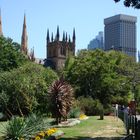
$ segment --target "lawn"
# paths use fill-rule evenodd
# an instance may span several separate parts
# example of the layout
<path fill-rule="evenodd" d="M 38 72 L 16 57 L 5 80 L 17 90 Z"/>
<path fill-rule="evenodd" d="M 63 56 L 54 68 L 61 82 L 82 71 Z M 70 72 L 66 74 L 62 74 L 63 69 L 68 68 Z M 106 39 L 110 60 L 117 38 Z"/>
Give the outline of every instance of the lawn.
<path fill-rule="evenodd" d="M 75 126 L 66 128 L 58 128 L 61 130 L 65 133 L 62 137 L 61 140 L 95 140 L 120 140 L 120 137 L 123 137 L 125 133 L 125 129 L 123 125 L 123 123 L 119 118 L 118 120 L 111 116 L 105 116 L 104 120 L 99 120 L 99 116 L 88 117 L 90 119 L 81 121 L 81 123 Z M 6 124 L 6 122 L 0 122 L 0 140 L 2 140 L 2 132 L 4 129 L 3 125 L 4 127 Z"/>
<path fill-rule="evenodd" d="M 65 140 L 79 140 L 83 139 L 96 140 L 96 139 L 103 140 L 120 140 L 120 137 L 123 137 L 125 133 L 125 129 L 122 121 L 119 118 L 118 120 L 111 116 L 105 116 L 105 119 L 103 120 L 99 120 L 99 117 L 95 116 L 93 117 L 91 117 L 87 120 L 82 121 L 81 123 L 75 126 L 67 128 L 59 128 L 66 134 L 60 139 Z"/>

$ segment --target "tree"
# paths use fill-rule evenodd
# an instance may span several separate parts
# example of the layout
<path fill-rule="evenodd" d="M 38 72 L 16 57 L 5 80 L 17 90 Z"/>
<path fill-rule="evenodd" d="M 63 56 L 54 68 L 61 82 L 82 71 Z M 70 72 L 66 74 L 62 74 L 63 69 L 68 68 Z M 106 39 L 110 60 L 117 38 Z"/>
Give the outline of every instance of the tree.
<path fill-rule="evenodd" d="M 26 64 L 19 68 L 11 70 L 9 73 L 9 71 L 0 73 L 0 105 L 2 106 L 3 110 L 4 113 L 10 115 L 10 116 L 15 114 L 18 115 L 27 115 L 27 114 L 37 110 L 45 113 L 44 111 L 48 112 L 47 111 L 47 100 L 46 96 L 48 88 L 52 83 L 53 81 L 57 79 L 57 74 L 50 69 L 47 69 L 40 65 L 30 62 Z"/>
<path fill-rule="evenodd" d="M 3 37 L 4 36 L 0 36 L 0 71 L 5 71 L 9 70 L 8 71 L 14 68 L 16 68 L 24 64 L 25 61 L 27 61 L 26 57 L 22 54 L 21 54 L 19 50 L 20 50 L 20 46 L 19 44 L 12 41 L 12 39 Z"/>
<path fill-rule="evenodd" d="M 100 50 L 96 50 L 94 51 L 81 51 L 75 59 L 73 64 L 71 68 L 68 72 L 65 72 L 65 78 L 75 87 L 76 95 L 77 97 L 82 96 L 88 97 L 89 96 L 100 101 L 103 104 L 104 108 L 108 108 L 109 105 L 113 103 L 127 104 L 131 97 L 130 92 L 131 88 L 129 80 L 129 78 L 125 75 L 122 73 L 124 72 L 132 68 L 130 64 L 125 62 L 130 62 L 131 59 L 131 58 L 119 52 L 114 51 L 106 52 Z"/>
<path fill-rule="evenodd" d="M 127 7 L 133 7 L 137 9 L 140 9 L 140 0 L 124 0 L 124 5 Z M 114 0 L 115 2 L 119 2 L 121 0 Z"/>
<path fill-rule="evenodd" d="M 49 98 L 52 103 L 51 105 L 51 109 L 52 113 L 56 119 L 56 124 L 61 123 L 61 120 L 62 116 L 65 120 L 65 121 L 67 120 L 67 116 L 72 106 L 73 102 L 73 90 L 71 86 L 62 79 L 55 81 L 52 85 L 49 90 Z"/>

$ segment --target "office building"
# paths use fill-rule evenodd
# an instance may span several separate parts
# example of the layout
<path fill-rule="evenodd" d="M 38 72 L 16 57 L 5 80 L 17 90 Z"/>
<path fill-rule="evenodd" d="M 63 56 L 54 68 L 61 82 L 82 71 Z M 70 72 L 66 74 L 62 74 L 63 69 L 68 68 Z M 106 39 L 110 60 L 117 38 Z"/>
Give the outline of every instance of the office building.
<path fill-rule="evenodd" d="M 103 33 L 101 30 L 96 37 L 97 38 L 95 38 L 89 42 L 88 46 L 88 50 L 100 49 L 104 49 L 103 37 Z"/>
<path fill-rule="evenodd" d="M 137 52 L 136 45 L 136 26 L 137 18 L 134 16 L 132 16 L 120 14 L 118 15 L 117 15 L 104 19 L 105 29 L 104 27 L 105 39 L 105 50 L 110 50 L 112 49 L 124 52 L 126 54 L 133 57 L 136 61 L 136 50 Z"/>

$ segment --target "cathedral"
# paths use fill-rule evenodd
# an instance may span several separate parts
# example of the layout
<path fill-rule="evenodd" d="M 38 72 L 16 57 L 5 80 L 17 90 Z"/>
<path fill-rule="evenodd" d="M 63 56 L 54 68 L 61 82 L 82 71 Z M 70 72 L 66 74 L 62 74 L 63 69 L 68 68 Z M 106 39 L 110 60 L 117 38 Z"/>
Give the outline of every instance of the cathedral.
<path fill-rule="evenodd" d="M 21 43 L 21 49 L 20 49 L 23 54 L 27 56 L 30 60 L 40 64 L 42 64 L 46 67 L 50 67 L 55 70 L 59 70 L 63 68 L 66 60 L 69 57 L 67 56 L 73 55 L 74 57 L 75 53 L 75 44 L 76 38 L 75 33 L 75 29 L 73 29 L 73 35 L 72 39 L 66 35 L 68 34 L 64 32 L 63 31 L 63 36 L 62 40 L 60 40 L 59 27 L 57 27 L 57 32 L 55 38 L 53 38 L 53 32 L 51 37 L 50 39 L 49 30 L 47 30 L 46 45 L 46 51 L 47 51 L 46 55 L 46 59 L 43 60 L 35 58 L 34 53 L 34 48 L 32 49 L 31 50 L 29 54 L 28 45 L 28 38 L 27 34 L 26 19 L 26 15 L 24 14 L 23 28 L 22 32 Z M 3 35 L 2 28 L 1 13 L 0 16 L 0 36 Z"/>
<path fill-rule="evenodd" d="M 75 42 L 76 38 L 75 33 L 75 29 L 73 29 L 73 36 L 71 40 L 70 35 L 68 39 L 67 34 L 68 33 L 63 32 L 63 36 L 62 40 L 60 40 L 59 27 L 57 27 L 57 32 L 55 38 L 53 38 L 53 32 L 50 40 L 49 29 L 47 32 L 46 43 L 47 41 L 46 45 L 47 51 L 46 58 L 48 59 L 45 59 L 45 66 L 48 66 L 56 70 L 59 70 L 64 67 L 65 61 L 68 56 L 73 55 L 74 57 L 75 53 Z"/>

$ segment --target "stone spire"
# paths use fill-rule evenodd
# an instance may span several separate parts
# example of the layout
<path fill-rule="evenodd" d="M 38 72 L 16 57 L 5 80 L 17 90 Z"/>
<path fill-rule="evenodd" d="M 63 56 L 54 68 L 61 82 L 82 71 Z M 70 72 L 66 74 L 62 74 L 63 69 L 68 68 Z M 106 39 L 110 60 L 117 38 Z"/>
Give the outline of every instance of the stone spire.
<path fill-rule="evenodd" d="M 63 36 L 62 40 L 65 41 L 65 32 L 63 30 Z"/>
<path fill-rule="evenodd" d="M 26 16 L 24 13 L 24 17 L 23 28 L 21 42 L 21 51 L 25 54 L 27 55 L 28 53 L 28 46 L 27 45 L 28 39 L 26 25 Z"/>
<path fill-rule="evenodd" d="M 48 28 L 47 32 L 47 36 L 46 39 L 47 41 L 47 45 L 50 41 L 49 30 Z"/>
<path fill-rule="evenodd" d="M 0 36 L 3 36 L 2 27 L 2 23 L 1 12 L 1 8 L 0 11 Z"/>
<path fill-rule="evenodd" d="M 66 34 L 66 36 L 65 39 L 67 43 L 67 38 L 68 40 L 67 35 L 67 31 Z"/>
<path fill-rule="evenodd" d="M 60 34 L 59 33 L 59 26 L 57 26 L 57 30 L 56 37 L 56 41 L 59 41 Z"/>
<path fill-rule="evenodd" d="M 32 48 L 30 54 L 30 59 L 31 61 L 35 61 L 34 48 L 33 46 L 33 50 Z"/>
<path fill-rule="evenodd" d="M 54 41 L 53 36 L 53 32 L 52 34 L 51 39 L 52 43 Z"/>
<path fill-rule="evenodd" d="M 71 42 L 71 39 L 69 34 L 69 42 Z"/>
<path fill-rule="evenodd" d="M 75 43 L 76 38 L 75 31 L 75 27 L 73 30 L 73 43 Z"/>

